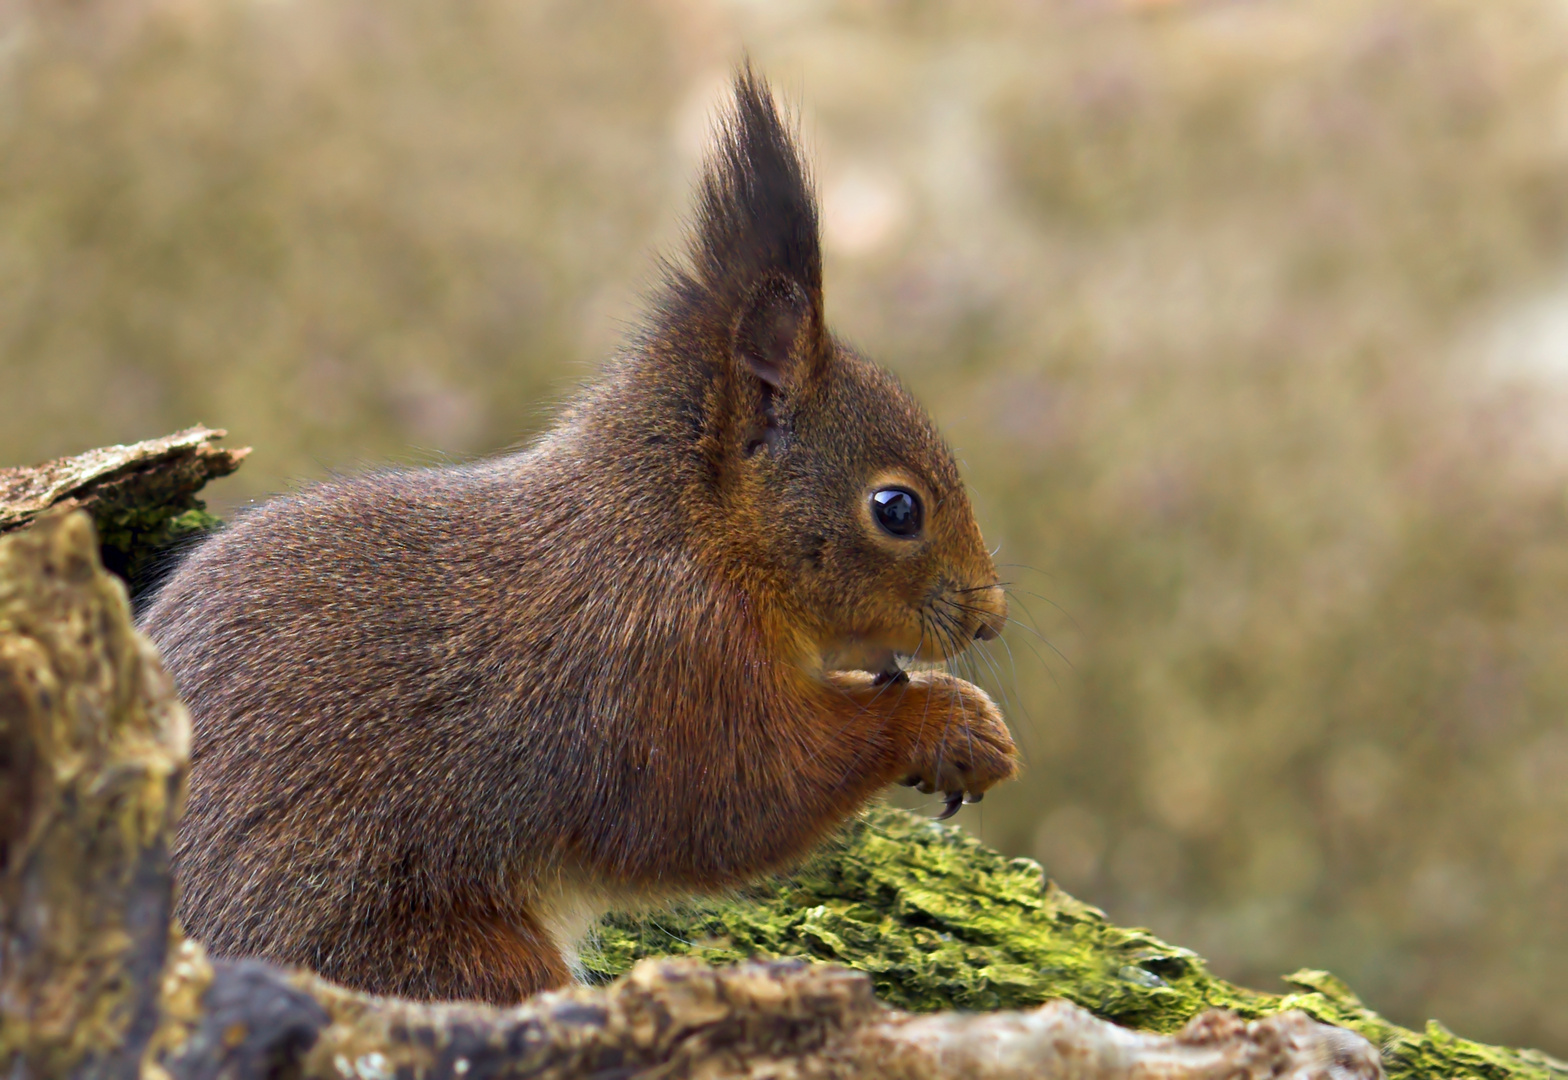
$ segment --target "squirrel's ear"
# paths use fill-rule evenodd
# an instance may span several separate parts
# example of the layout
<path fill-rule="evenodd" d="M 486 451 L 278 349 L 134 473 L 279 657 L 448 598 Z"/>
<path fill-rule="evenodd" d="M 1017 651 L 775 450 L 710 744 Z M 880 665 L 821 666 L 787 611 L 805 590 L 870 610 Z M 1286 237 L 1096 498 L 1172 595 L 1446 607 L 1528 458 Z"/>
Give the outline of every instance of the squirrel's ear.
<path fill-rule="evenodd" d="M 736 360 L 760 380 L 775 389 L 797 382 L 808 373 L 817 352 L 817 329 L 812 301 L 798 284 L 781 276 L 770 276 L 753 288 L 737 318 L 732 341 L 732 353 Z"/>
<path fill-rule="evenodd" d="M 736 74 L 733 105 L 721 117 L 715 146 L 700 183 L 687 268 L 673 268 L 660 299 L 660 319 L 666 329 L 728 348 L 733 362 L 772 389 L 799 385 L 810 377 L 825 349 L 826 337 L 822 324 L 821 265 L 816 201 L 804 160 L 764 81 L 746 64 Z"/>

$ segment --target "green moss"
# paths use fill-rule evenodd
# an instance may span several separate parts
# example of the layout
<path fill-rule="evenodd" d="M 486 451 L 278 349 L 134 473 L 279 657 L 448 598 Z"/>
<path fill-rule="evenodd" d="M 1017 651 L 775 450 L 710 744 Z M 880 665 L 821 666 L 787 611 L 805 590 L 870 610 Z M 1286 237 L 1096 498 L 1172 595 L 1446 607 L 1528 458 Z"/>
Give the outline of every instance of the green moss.
<path fill-rule="evenodd" d="M 1300 971 L 1288 979 L 1301 991 L 1279 996 L 1239 988 L 1213 976 L 1195 953 L 1165 943 L 1146 931 L 1115 926 L 1099 911 L 1056 889 L 1033 860 L 1005 858 L 962 832 L 891 808 L 875 808 L 792 876 L 760 885 L 728 900 L 691 903 L 658 915 L 610 918 L 583 962 L 592 975 L 606 980 L 625 972 L 638 958 L 694 954 L 716 964 L 757 957 L 800 956 L 838 963 L 868 972 L 884 1002 L 916 1011 L 1029 1007 L 1053 998 L 1066 998 L 1107 1019 L 1138 1029 L 1173 1032 L 1206 1007 L 1228 1007 L 1248 1018 L 1297 1007 L 1325 1021 L 1355 1029 L 1382 1047 L 1390 1079 L 1568 1077 L 1568 1066 L 1538 1053 L 1485 1046 L 1458 1038 L 1434 1023 L 1423 1034 L 1396 1027 L 1365 1007 L 1343 983 L 1325 972 Z"/>
<path fill-rule="evenodd" d="M 171 503 L 136 505 L 105 501 L 89 507 L 100 537 L 100 555 L 105 566 L 128 582 L 134 595 L 156 582 L 161 557 L 183 541 L 217 528 L 222 520 L 207 510 L 203 501 L 188 495 Z"/>

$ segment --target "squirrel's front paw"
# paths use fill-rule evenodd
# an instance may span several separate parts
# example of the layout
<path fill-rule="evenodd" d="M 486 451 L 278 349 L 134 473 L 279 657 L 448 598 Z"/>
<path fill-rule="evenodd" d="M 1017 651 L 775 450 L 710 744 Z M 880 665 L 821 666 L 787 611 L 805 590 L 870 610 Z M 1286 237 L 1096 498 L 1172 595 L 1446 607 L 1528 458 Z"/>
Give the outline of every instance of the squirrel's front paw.
<path fill-rule="evenodd" d="M 904 782 L 927 794 L 942 792 L 947 796 L 947 806 L 937 820 L 952 816 L 963 802 L 978 802 L 989 788 L 1017 774 L 1018 751 L 993 700 L 975 685 L 943 673 L 919 673 L 912 678 L 929 683 L 929 707 L 921 721 L 912 750 L 909 773 Z"/>

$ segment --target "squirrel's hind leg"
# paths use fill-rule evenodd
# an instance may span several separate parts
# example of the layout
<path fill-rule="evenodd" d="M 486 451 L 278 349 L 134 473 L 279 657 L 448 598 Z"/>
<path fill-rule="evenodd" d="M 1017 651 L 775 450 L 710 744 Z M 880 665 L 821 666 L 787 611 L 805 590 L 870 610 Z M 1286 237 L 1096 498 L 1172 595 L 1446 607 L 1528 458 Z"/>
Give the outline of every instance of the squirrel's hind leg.
<path fill-rule="evenodd" d="M 377 949 L 386 967 L 362 980 L 346 980 L 375 992 L 431 1001 L 478 1001 L 501 1006 L 514 1005 L 533 994 L 571 984 L 572 974 L 558 946 L 530 911 L 511 911 L 505 915 L 459 909 L 400 920 L 402 925 L 386 927 L 382 947 Z"/>

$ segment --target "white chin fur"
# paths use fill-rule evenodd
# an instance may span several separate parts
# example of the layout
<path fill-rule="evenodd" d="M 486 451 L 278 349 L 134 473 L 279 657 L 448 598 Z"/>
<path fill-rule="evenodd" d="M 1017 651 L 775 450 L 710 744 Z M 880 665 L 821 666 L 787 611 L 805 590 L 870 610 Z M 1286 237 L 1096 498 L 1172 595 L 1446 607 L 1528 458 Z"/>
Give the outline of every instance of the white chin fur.
<path fill-rule="evenodd" d="M 874 675 L 895 672 L 901 668 L 894 650 L 886 648 L 854 645 L 823 655 L 823 670 L 864 671 Z"/>

